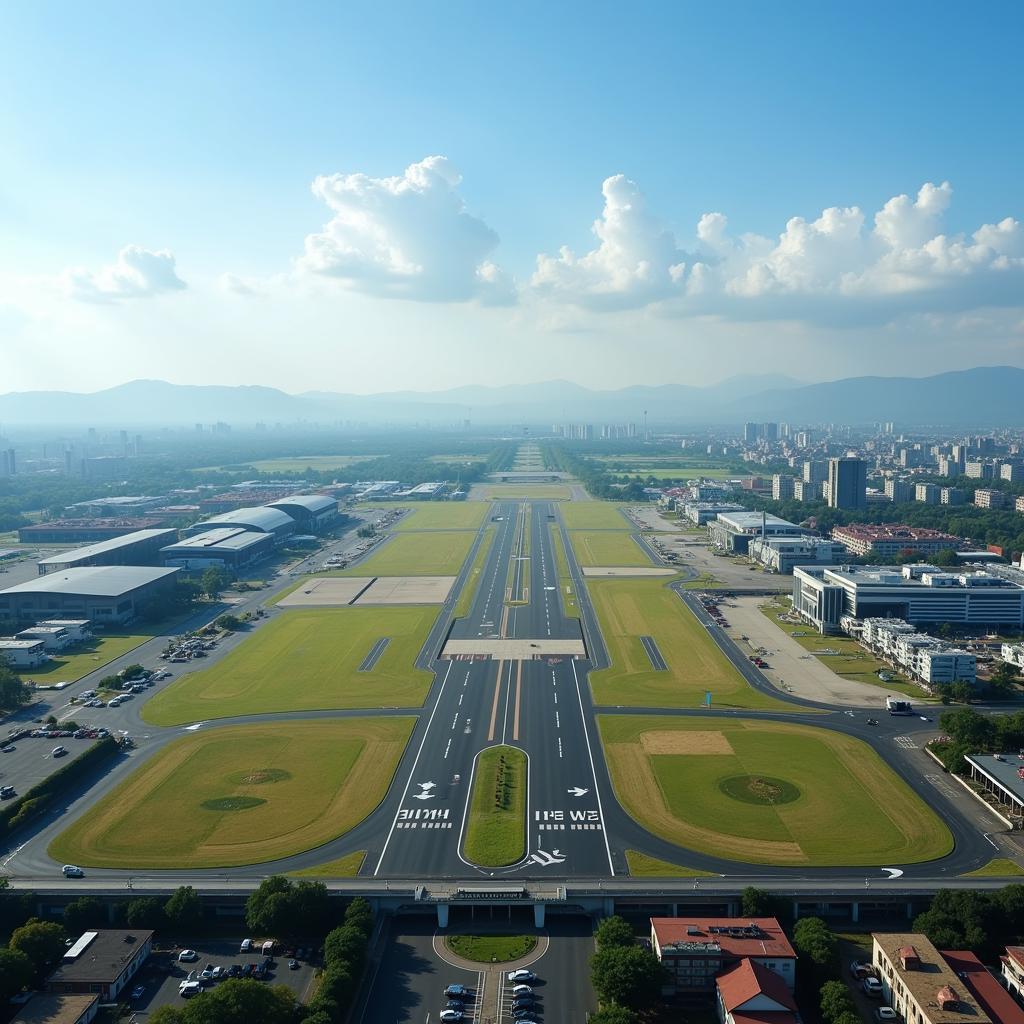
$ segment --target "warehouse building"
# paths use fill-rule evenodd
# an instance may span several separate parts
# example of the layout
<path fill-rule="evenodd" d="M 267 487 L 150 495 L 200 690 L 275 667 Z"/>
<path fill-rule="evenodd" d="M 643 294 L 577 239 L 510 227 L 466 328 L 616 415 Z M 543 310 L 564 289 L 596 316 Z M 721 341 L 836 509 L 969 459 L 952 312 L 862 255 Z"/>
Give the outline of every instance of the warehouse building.
<path fill-rule="evenodd" d="M 0 663 L 7 662 L 12 668 L 35 668 L 45 663 L 49 658 L 43 641 L 14 638 L 0 638 Z"/>
<path fill-rule="evenodd" d="M 704 526 L 721 514 L 725 513 L 742 512 L 749 511 L 742 505 L 732 502 L 695 500 L 685 502 L 682 507 L 684 516 L 697 526 Z M 678 510 L 679 504 L 677 499 L 676 506 Z"/>
<path fill-rule="evenodd" d="M 946 623 L 985 626 L 1007 625 L 1018 629 L 1024 626 L 1024 586 L 1012 580 L 983 571 L 946 572 L 934 566 L 917 564 L 901 566 L 870 566 L 796 567 L 794 571 L 793 608 L 801 617 L 824 633 L 836 632 L 844 615 L 863 620 L 872 617 L 903 619 L 910 623 Z"/>
<path fill-rule="evenodd" d="M 123 536 L 137 531 L 163 527 L 166 521 L 163 517 L 147 516 L 127 518 L 92 518 L 58 519 L 19 528 L 19 543 L 54 544 L 93 543 Z"/>
<path fill-rule="evenodd" d="M 797 565 L 834 565 L 843 561 L 847 556 L 847 550 L 843 544 L 833 540 L 827 540 L 807 536 L 803 537 L 776 537 L 756 538 L 749 543 L 749 556 L 776 573 L 789 575 Z"/>
<path fill-rule="evenodd" d="M 163 566 L 174 566 L 189 570 L 197 570 L 212 567 L 219 567 L 236 571 L 268 555 L 274 549 L 274 538 L 272 534 L 256 532 L 239 528 L 224 527 L 217 529 L 211 529 L 162 548 L 160 554 Z"/>
<path fill-rule="evenodd" d="M 46 982 L 46 991 L 58 994 L 98 994 L 102 1002 L 108 1003 L 116 1000 L 152 953 L 153 932 L 145 930 L 124 931 L 111 929 L 104 929 L 86 932 L 65 951 L 61 963 Z"/>
<path fill-rule="evenodd" d="M 95 566 L 126 565 L 142 566 L 159 564 L 160 550 L 177 539 L 177 531 L 173 529 L 159 528 L 141 530 L 39 560 L 38 573 L 42 575 L 71 568 Z"/>
<path fill-rule="evenodd" d="M 296 529 L 304 533 L 320 533 L 332 526 L 338 518 L 338 503 L 336 499 L 320 494 L 296 495 L 267 503 L 267 507 L 277 509 L 289 515 L 297 524 Z"/>
<path fill-rule="evenodd" d="M 78 502 L 67 507 L 66 514 L 71 517 L 82 516 L 90 516 L 103 517 L 140 515 L 166 503 L 167 496 L 114 496 Z"/>
<path fill-rule="evenodd" d="M 715 547 L 736 554 L 746 554 L 752 540 L 758 537 L 801 537 L 806 533 L 801 527 L 768 513 L 751 511 L 719 513 L 716 518 L 708 523 L 709 537 Z"/>
<path fill-rule="evenodd" d="M 238 509 L 215 516 L 188 527 L 181 532 L 187 538 L 221 527 L 233 527 L 260 533 L 271 534 L 275 539 L 275 543 L 279 543 L 295 531 L 296 523 L 292 517 L 279 509 L 262 506 L 253 506 Z"/>
<path fill-rule="evenodd" d="M 127 622 L 136 616 L 144 604 L 173 590 L 179 569 L 139 567 L 82 567 L 49 574 L 0 591 L 0 623 L 17 622 L 37 622 L 48 617 L 67 615 L 71 617 L 90 619 L 102 624 Z"/>
<path fill-rule="evenodd" d="M 1024 817 L 1024 760 L 1016 753 L 992 754 L 973 753 L 964 755 L 970 778 L 992 794 L 1011 816 L 1017 818 Z"/>
<path fill-rule="evenodd" d="M 62 651 L 73 643 L 72 637 L 67 629 L 61 626 L 34 625 L 17 633 L 15 639 L 42 642 L 48 652 Z"/>

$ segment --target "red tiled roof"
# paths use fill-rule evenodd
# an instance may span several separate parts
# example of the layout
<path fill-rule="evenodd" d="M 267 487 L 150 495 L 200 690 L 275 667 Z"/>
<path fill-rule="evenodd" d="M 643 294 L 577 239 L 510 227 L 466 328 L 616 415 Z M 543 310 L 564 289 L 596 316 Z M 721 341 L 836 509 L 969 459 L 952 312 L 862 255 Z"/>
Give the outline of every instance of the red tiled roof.
<path fill-rule="evenodd" d="M 981 1007 L 996 1024 L 1024 1024 L 1024 1011 L 998 981 L 984 966 L 975 954 L 969 951 L 940 951 L 942 957 L 961 978 L 964 984 Z M 1018 958 L 1024 955 L 1024 947 L 1007 947 L 1008 954 L 1015 950 Z"/>
<path fill-rule="evenodd" d="M 716 978 L 716 986 L 720 993 L 722 1004 L 729 1013 L 761 993 L 788 1010 L 795 1012 L 797 1008 L 795 1002 L 784 981 L 778 974 L 759 963 L 748 958 L 744 958 L 732 969 Z"/>
<path fill-rule="evenodd" d="M 1006 949 L 1007 956 L 1016 963 L 1019 967 L 1024 968 L 1024 947 L 1020 946 L 1007 946 Z"/>
<path fill-rule="evenodd" d="M 794 1014 L 787 1012 L 755 1012 L 748 1013 L 732 1013 L 733 1024 L 796 1024 L 797 1019 Z"/>
<path fill-rule="evenodd" d="M 776 918 L 674 918 L 651 918 L 651 924 L 659 946 L 676 943 L 717 941 L 726 955 L 732 958 L 753 957 L 795 958 L 796 954 Z M 738 929 L 756 925 L 757 938 L 711 931 L 711 927 Z M 696 930 L 694 934 L 690 934 L 691 928 Z"/>

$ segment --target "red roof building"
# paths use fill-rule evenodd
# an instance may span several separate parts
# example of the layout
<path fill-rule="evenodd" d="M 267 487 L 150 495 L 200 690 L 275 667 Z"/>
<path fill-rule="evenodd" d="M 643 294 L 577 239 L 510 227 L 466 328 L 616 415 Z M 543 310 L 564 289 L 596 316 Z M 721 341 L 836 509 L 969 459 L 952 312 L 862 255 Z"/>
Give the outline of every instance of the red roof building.
<path fill-rule="evenodd" d="M 698 990 L 711 991 L 717 975 L 744 959 L 752 960 L 779 976 L 791 992 L 795 984 L 796 953 L 775 918 L 738 919 L 734 918 L 651 918 L 652 948 L 673 979 L 677 991 Z"/>
<path fill-rule="evenodd" d="M 797 1007 L 791 993 L 780 976 L 757 961 L 745 958 L 730 970 L 716 979 L 716 993 L 719 1010 L 719 1017 L 723 1024 L 795 1024 Z"/>
<path fill-rule="evenodd" d="M 958 976 L 982 1009 L 997 1024 L 1024 1024 L 1024 1011 L 994 976 L 987 969 L 972 951 L 948 951 L 942 950 L 940 955 Z"/>

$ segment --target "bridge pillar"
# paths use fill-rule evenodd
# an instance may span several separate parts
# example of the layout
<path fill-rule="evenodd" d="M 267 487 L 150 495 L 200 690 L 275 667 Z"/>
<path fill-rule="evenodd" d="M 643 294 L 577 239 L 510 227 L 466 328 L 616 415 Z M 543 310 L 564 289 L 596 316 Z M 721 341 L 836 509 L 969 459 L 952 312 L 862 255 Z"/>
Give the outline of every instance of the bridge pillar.
<path fill-rule="evenodd" d="M 534 917 L 535 927 L 539 929 L 544 928 L 545 916 L 545 909 L 546 905 L 542 903 L 536 903 L 534 906 Z"/>
<path fill-rule="evenodd" d="M 851 907 L 851 920 L 854 924 L 859 922 L 859 901 L 853 901 Z"/>
<path fill-rule="evenodd" d="M 437 910 L 438 928 L 445 928 L 448 926 L 449 914 L 449 905 L 446 903 L 437 903 Z"/>
<path fill-rule="evenodd" d="M 614 915 L 614 897 L 605 897 L 603 903 L 603 915 L 607 917 Z"/>
<path fill-rule="evenodd" d="M 913 919 L 914 915 L 914 911 L 913 904 L 910 900 L 906 904 L 906 915 L 908 920 Z"/>

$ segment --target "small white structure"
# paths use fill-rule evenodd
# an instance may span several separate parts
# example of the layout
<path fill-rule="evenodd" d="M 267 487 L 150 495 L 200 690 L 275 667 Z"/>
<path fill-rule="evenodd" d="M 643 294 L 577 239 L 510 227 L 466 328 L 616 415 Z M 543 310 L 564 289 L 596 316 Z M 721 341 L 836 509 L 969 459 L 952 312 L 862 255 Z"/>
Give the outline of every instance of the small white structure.
<path fill-rule="evenodd" d="M 62 626 L 51 626 L 37 625 L 16 633 L 16 639 L 39 641 L 43 643 L 47 651 L 61 651 L 72 643 L 71 637 L 67 629 Z"/>
<path fill-rule="evenodd" d="M 49 660 L 43 641 L 12 638 L 0 638 L 0 661 L 6 660 L 9 665 L 14 668 L 35 668 Z"/>
<path fill-rule="evenodd" d="M 37 622 L 36 627 L 57 627 L 66 630 L 71 643 L 79 643 L 84 642 L 92 638 L 91 628 L 91 619 L 52 619 Z"/>

